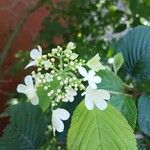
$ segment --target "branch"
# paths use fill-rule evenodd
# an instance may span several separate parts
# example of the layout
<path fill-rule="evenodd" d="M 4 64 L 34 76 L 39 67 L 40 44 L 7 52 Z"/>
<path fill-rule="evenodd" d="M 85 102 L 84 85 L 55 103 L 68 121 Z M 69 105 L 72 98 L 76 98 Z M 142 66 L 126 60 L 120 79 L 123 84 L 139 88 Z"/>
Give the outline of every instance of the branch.
<path fill-rule="evenodd" d="M 19 32 L 28 18 L 30 14 L 36 10 L 44 4 L 47 0 L 38 0 L 35 4 L 31 5 L 25 10 L 23 14 L 18 21 L 15 27 L 14 28 L 14 29 L 9 38 L 7 41 L 7 42 L 4 47 L 1 55 L 0 56 L 0 74 L 2 74 L 2 66 L 9 52 L 12 50 L 11 47 L 17 36 Z"/>

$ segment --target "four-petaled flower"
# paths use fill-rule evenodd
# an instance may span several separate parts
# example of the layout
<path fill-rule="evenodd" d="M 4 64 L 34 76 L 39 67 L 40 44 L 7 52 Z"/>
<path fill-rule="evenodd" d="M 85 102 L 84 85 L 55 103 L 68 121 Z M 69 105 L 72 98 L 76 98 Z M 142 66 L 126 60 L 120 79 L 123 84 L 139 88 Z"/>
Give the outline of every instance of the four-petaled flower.
<path fill-rule="evenodd" d="M 91 88 L 89 85 L 84 93 L 82 93 L 82 96 L 86 95 L 85 96 L 85 106 L 86 106 L 88 110 L 92 110 L 94 107 L 94 105 L 101 110 L 105 110 L 107 107 L 107 102 L 104 100 L 109 100 L 110 98 L 110 94 L 107 90 L 101 89 L 96 89 L 96 90 Z"/>
<path fill-rule="evenodd" d="M 101 82 L 101 78 L 99 76 L 95 76 L 96 73 L 94 72 L 96 71 L 90 70 L 88 73 L 84 67 L 79 67 L 78 72 L 79 70 L 79 73 L 85 78 L 82 80 L 87 81 L 88 81 L 89 86 L 94 89 L 97 89 L 97 85 L 96 84 Z"/>
<path fill-rule="evenodd" d="M 58 109 L 52 110 L 52 122 L 53 132 L 55 136 L 55 131 L 62 132 L 63 132 L 64 128 L 64 124 L 62 120 L 68 120 L 70 116 L 69 112 L 67 110 L 60 108 L 56 108 Z"/>
<path fill-rule="evenodd" d="M 39 45 L 38 48 L 39 49 L 32 49 L 30 53 L 30 57 L 34 60 L 30 62 L 25 68 L 25 69 L 29 67 L 37 65 L 36 64 L 36 60 L 41 57 L 42 57 L 42 49 Z"/>
<path fill-rule="evenodd" d="M 26 85 L 22 84 L 19 84 L 17 87 L 17 92 L 22 93 L 26 95 L 33 105 L 37 105 L 39 103 L 39 99 L 37 95 L 36 90 L 33 84 L 33 80 L 31 75 L 29 75 L 25 77 L 24 81 Z"/>
<path fill-rule="evenodd" d="M 65 98 L 62 100 L 65 102 L 69 102 L 67 101 L 73 102 L 74 100 L 74 96 L 78 95 L 77 94 L 77 93 L 73 88 L 67 87 L 66 92 Z"/>

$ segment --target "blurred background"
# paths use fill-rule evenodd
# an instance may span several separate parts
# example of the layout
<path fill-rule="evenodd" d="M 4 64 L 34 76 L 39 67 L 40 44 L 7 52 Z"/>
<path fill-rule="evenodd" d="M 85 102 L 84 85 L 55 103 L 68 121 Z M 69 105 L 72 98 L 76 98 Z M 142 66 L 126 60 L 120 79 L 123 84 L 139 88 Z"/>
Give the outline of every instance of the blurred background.
<path fill-rule="evenodd" d="M 0 114 L 4 111 L 8 104 L 17 102 L 19 96 L 16 92 L 16 87 L 23 79 L 24 75 L 29 74 L 32 70 L 24 70 L 24 68 L 28 63 L 30 59 L 29 56 L 30 49 L 36 48 L 37 45 L 41 45 L 44 51 L 49 51 L 57 45 L 64 46 L 70 41 L 77 43 L 77 51 L 83 59 L 90 59 L 95 53 L 99 53 L 102 58 L 102 61 L 105 62 L 114 55 L 115 41 L 119 40 L 124 35 L 135 26 L 140 25 L 145 25 L 150 26 L 150 0 L 0 0 Z M 6 118 L 0 118 L 0 130 L 1 132 L 9 120 Z"/>

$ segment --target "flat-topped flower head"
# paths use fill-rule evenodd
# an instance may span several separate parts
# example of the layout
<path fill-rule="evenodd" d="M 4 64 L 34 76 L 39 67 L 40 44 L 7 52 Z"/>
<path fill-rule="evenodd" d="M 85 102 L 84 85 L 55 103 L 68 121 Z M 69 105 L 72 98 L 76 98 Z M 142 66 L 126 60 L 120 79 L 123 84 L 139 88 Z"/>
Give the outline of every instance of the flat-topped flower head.
<path fill-rule="evenodd" d="M 62 120 L 68 120 L 70 116 L 70 114 L 67 110 L 60 108 L 58 108 L 52 111 L 52 122 L 53 132 L 55 136 L 55 131 L 62 132 L 63 132 L 64 128 L 64 124 Z"/>
<path fill-rule="evenodd" d="M 98 76 L 94 76 L 96 75 L 95 71 L 91 70 L 88 72 L 87 71 L 84 67 L 79 67 L 78 72 L 79 70 L 79 73 L 85 78 L 82 80 L 87 81 L 88 81 L 89 86 L 94 89 L 97 89 L 97 85 L 95 85 L 101 82 L 101 78 Z"/>
<path fill-rule="evenodd" d="M 91 88 L 89 85 L 84 93 L 82 93 L 82 96 L 85 95 L 85 106 L 86 106 L 88 110 L 92 110 L 94 107 L 95 106 L 101 110 L 105 110 L 107 108 L 107 104 L 106 100 L 109 100 L 110 98 L 110 94 L 107 90 L 99 89 L 96 90 Z"/>
<path fill-rule="evenodd" d="M 34 60 L 30 62 L 25 68 L 25 69 L 29 67 L 37 65 L 36 64 L 36 60 L 41 57 L 42 57 L 42 49 L 39 45 L 38 48 L 39 49 L 32 49 L 30 53 L 30 57 Z"/>
<path fill-rule="evenodd" d="M 32 76 L 31 75 L 27 75 L 29 76 L 26 76 L 24 80 L 25 84 L 26 85 L 22 84 L 19 84 L 17 87 L 17 92 L 22 93 L 26 95 L 33 105 L 37 105 L 39 103 L 39 99 L 36 92 L 36 89 L 34 88 Z"/>
<path fill-rule="evenodd" d="M 71 102 L 75 101 L 74 100 L 74 96 L 78 95 L 77 94 L 77 93 L 73 88 L 69 87 L 67 87 L 66 92 L 66 93 L 65 97 L 63 101 L 66 102 L 70 101 Z"/>

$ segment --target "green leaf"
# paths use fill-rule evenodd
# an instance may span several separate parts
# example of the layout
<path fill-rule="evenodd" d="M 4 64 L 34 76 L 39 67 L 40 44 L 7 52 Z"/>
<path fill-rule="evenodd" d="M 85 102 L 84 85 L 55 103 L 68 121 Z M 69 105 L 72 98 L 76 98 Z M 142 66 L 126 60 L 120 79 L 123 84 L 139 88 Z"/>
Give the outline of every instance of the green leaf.
<path fill-rule="evenodd" d="M 40 86 L 37 90 L 37 92 L 39 99 L 39 105 L 43 111 L 46 111 L 49 106 L 50 106 L 51 100 L 49 96 L 47 94 L 49 93 L 44 89 L 43 85 L 41 88 Z"/>
<path fill-rule="evenodd" d="M 124 89 L 122 80 L 114 73 L 112 71 L 104 70 L 100 70 L 97 74 L 102 78 L 102 82 L 99 84 L 98 85 L 98 89 L 104 89 L 112 91 L 123 92 Z"/>
<path fill-rule="evenodd" d="M 109 102 L 119 110 L 124 116 L 133 129 L 134 129 L 136 122 L 137 112 L 134 99 L 133 98 L 123 94 L 124 90 L 124 89 L 122 80 L 114 73 L 110 71 L 106 70 L 102 70 L 97 74 L 102 78 L 102 82 L 99 84 L 98 85 L 98 89 L 104 89 L 108 90 L 112 93 Z"/>
<path fill-rule="evenodd" d="M 120 112 L 116 110 L 113 106 L 109 105 L 107 109 L 103 111 L 99 111 L 101 110 L 95 108 L 91 111 L 87 110 L 82 101 L 81 103 L 77 108 L 74 113 L 72 120 L 71 126 L 69 130 L 67 143 L 68 149 L 69 150 L 137 150 L 136 143 L 135 139 L 134 138 L 133 132 L 131 128 L 128 124 L 124 117 L 120 114 Z"/>
<path fill-rule="evenodd" d="M 150 136 L 150 95 L 143 95 L 139 98 L 138 103 L 138 110 L 139 112 L 138 117 L 138 121 L 140 128 L 143 132 L 149 136 Z"/>
<path fill-rule="evenodd" d="M 117 49 L 118 51 L 123 53 L 125 64 L 124 62 L 124 67 L 127 73 L 131 75 L 133 79 L 134 79 L 137 81 L 150 80 L 150 41 L 150 27 L 144 26 L 139 26 L 130 31 L 118 42 Z"/>
<path fill-rule="evenodd" d="M 110 100 L 110 103 L 118 109 L 124 116 L 127 120 L 130 126 L 134 129 L 136 124 L 137 112 L 137 107 L 136 109 L 135 101 L 133 97 L 124 95 L 123 94 L 121 95 L 113 95 Z"/>
<path fill-rule="evenodd" d="M 120 69 L 124 62 L 124 59 L 122 53 L 117 53 L 114 57 L 114 61 L 113 66 L 114 72 L 117 73 L 119 69 Z"/>
<path fill-rule="evenodd" d="M 45 86 L 49 87 L 50 85 L 49 91 L 50 93 L 50 90 L 54 90 L 54 92 L 58 89 L 60 85 L 60 81 L 55 79 L 49 84 L 45 84 L 45 85 L 38 87 L 37 92 L 39 99 L 39 104 L 42 110 L 45 111 L 47 110 L 51 103 L 53 97 L 50 97 L 46 94 L 48 94 L 48 91 L 44 89 L 44 86 Z"/>
<path fill-rule="evenodd" d="M 20 104 L 12 106 L 7 110 L 8 115 L 10 115 L 10 124 L 5 128 L 3 137 L 1 138 L 0 139 L 0 149 L 3 150 L 34 150 L 39 148 L 42 143 L 43 140 L 45 135 L 44 134 L 45 131 L 47 126 L 46 125 L 46 121 L 45 117 L 41 112 L 41 110 L 36 106 L 31 105 L 33 104 L 27 103 L 20 103 Z"/>

